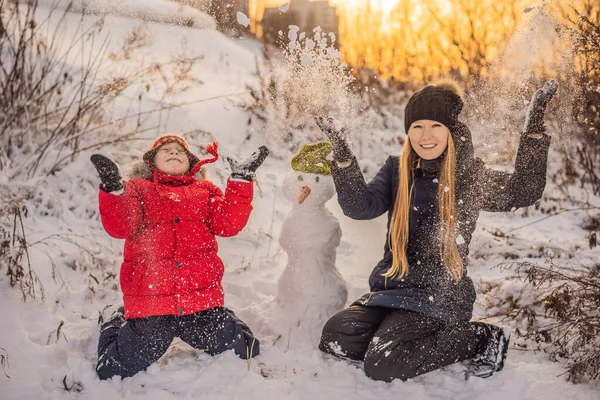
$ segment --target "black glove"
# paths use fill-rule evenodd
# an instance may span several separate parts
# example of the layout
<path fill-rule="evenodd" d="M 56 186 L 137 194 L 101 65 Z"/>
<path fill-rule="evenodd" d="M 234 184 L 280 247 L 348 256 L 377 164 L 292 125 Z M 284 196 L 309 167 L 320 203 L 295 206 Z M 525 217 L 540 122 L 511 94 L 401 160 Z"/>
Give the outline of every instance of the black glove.
<path fill-rule="evenodd" d="M 251 182 L 254 178 L 256 169 L 261 165 L 268 155 L 270 150 L 265 146 L 260 146 L 258 151 L 253 153 L 252 155 L 241 162 L 228 157 L 226 159 L 230 165 L 232 171 L 231 176 L 232 178 L 243 179 Z"/>
<path fill-rule="evenodd" d="M 543 88 L 537 90 L 533 96 L 526 114 L 526 119 L 524 129 L 524 134 L 528 134 L 545 133 L 546 127 L 545 129 L 544 118 L 547 106 L 557 91 L 558 87 L 558 83 L 554 79 L 545 84 Z"/>
<path fill-rule="evenodd" d="M 345 128 L 339 129 L 335 127 L 335 120 L 330 117 L 326 118 L 322 117 L 315 117 L 315 122 L 321 130 L 328 138 L 332 145 L 333 159 L 337 162 L 346 162 L 352 160 L 353 154 L 345 138 L 346 134 Z"/>
<path fill-rule="evenodd" d="M 122 190 L 124 186 L 122 178 L 118 167 L 111 159 L 99 154 L 93 154 L 90 159 L 97 170 L 101 180 L 101 189 L 107 192 L 112 192 Z"/>

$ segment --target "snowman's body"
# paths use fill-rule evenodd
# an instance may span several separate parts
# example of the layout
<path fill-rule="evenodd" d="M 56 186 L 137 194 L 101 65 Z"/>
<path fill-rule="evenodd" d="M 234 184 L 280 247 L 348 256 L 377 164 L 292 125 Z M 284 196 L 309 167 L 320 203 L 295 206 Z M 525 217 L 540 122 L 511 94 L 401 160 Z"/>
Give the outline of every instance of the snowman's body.
<path fill-rule="evenodd" d="M 347 290 L 345 282 L 335 265 L 336 255 L 336 247 L 340 244 L 341 230 L 337 218 L 325 207 L 325 203 L 335 194 L 332 176 L 293 171 L 284 178 L 284 196 L 292 202 L 292 209 L 283 223 L 279 241 L 281 246 L 288 256 L 288 262 L 278 282 L 275 317 L 286 345 L 292 347 L 300 347 L 317 344 L 324 324 L 333 314 L 343 308 L 347 299 Z"/>

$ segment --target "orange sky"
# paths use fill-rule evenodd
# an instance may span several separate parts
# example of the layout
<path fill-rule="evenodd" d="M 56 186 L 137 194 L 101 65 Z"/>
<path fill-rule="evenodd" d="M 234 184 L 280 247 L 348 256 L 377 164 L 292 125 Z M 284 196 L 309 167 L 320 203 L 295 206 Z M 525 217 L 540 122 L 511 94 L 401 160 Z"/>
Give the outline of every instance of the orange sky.
<path fill-rule="evenodd" d="M 369 3 L 372 8 L 379 8 L 387 15 L 399 0 L 329 0 L 329 3 L 336 7 L 341 18 L 344 19 L 344 14 L 357 10 Z M 251 30 L 256 32 L 256 21 L 262 19 L 263 9 L 266 7 L 278 7 L 291 1 L 289 0 L 249 0 L 249 16 L 251 20 Z M 260 29 L 258 29 L 259 34 L 260 36 Z"/>
<path fill-rule="evenodd" d="M 342 20 L 349 15 L 363 7 L 369 4 L 372 10 L 379 9 L 383 12 L 384 19 L 382 28 L 386 30 L 388 24 L 385 20 L 399 0 L 329 0 L 329 3 L 338 9 L 338 14 Z M 262 10 L 266 7 L 278 7 L 291 1 L 289 0 L 249 0 L 249 16 L 251 19 L 251 28 L 254 32 L 256 29 L 255 24 L 256 20 L 262 19 Z M 451 7 L 451 2 L 444 0 L 438 0 L 438 4 L 446 4 Z M 415 1 L 413 5 L 418 11 L 419 7 L 419 1 Z"/>
<path fill-rule="evenodd" d="M 330 4 L 339 7 L 339 11 L 343 12 L 345 8 L 358 8 L 365 5 L 369 0 L 329 0 Z M 250 14 L 253 15 L 252 11 L 256 5 L 262 5 L 262 7 L 277 7 L 290 2 L 287 0 L 250 0 Z M 387 15 L 398 1 L 399 0 L 370 0 L 371 7 L 377 7 L 382 9 Z"/>
<path fill-rule="evenodd" d="M 339 44 L 344 60 L 356 68 L 374 68 L 379 76 L 416 76 L 417 80 L 438 72 L 458 71 L 466 75 L 484 73 L 485 64 L 493 60 L 500 49 L 498 43 L 506 44 L 506 35 L 510 35 L 523 16 L 522 9 L 540 0 L 500 0 L 498 8 L 489 12 L 479 3 L 468 2 L 458 8 L 456 1 L 440 0 L 424 5 L 422 0 L 403 1 L 397 0 L 329 0 L 330 4 L 336 7 L 340 18 L 339 32 Z M 249 16 L 252 22 L 251 29 L 261 36 L 260 26 L 256 26 L 256 21 L 261 22 L 264 7 L 279 7 L 290 0 L 249 0 Z M 468 23 L 474 15 L 480 23 Z M 440 35 L 435 29 L 447 29 Z M 434 48 L 428 45 L 429 41 L 435 42 Z M 427 13 L 435 12 L 435 19 Z M 365 12 L 367 5 L 372 12 Z M 451 45 L 459 40 L 460 45 Z M 497 26 L 497 31 L 490 31 Z M 411 40 L 406 41 L 407 34 Z M 481 65 L 482 70 L 476 67 Z"/>

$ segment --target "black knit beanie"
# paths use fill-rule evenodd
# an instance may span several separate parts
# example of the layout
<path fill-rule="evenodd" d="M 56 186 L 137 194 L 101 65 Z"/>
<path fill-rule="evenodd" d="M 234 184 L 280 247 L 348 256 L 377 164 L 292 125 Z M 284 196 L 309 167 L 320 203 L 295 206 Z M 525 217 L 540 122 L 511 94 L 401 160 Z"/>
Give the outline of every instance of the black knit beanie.
<path fill-rule="evenodd" d="M 450 90 L 440 87 L 432 86 L 428 86 L 416 93 L 410 98 L 405 109 L 405 131 L 408 132 L 409 128 L 413 122 L 420 120 L 431 120 L 439 122 L 443 124 L 452 130 L 458 120 L 458 116 L 462 110 L 463 104 L 461 97 Z"/>

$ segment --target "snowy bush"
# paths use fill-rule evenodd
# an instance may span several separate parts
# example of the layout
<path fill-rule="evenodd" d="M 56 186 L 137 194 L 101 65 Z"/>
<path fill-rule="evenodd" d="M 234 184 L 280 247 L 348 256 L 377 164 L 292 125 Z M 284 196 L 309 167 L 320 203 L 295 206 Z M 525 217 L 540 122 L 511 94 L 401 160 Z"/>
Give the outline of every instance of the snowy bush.
<path fill-rule="evenodd" d="M 6 368 L 9 367 L 8 354 L 6 350 L 4 348 L 0 347 L 0 365 L 2 368 L 4 374 L 7 378 L 11 378 L 10 377 L 6 372 Z"/>
<path fill-rule="evenodd" d="M 61 22 L 53 26 L 48 21 L 54 17 L 63 22 L 66 11 L 59 15 L 57 8 L 52 8 L 48 16 L 41 23 L 37 23 L 38 0 L 22 4 L 16 1 L 1 1 L 0 6 L 0 54 L 3 66 L 0 70 L 0 84 L 3 89 L 0 93 L 0 185 L 2 192 L 0 202 L 3 218 L 0 224 L 1 243 L 0 248 L 0 262 L 7 270 L 11 285 L 19 287 L 25 299 L 29 297 L 35 298 L 39 281 L 31 268 L 28 250 L 26 219 L 28 211 L 25 201 L 33 199 L 40 184 L 49 175 L 54 174 L 77 153 L 81 146 L 81 133 L 100 122 L 102 118 L 102 107 L 112 94 L 112 90 L 95 90 L 91 84 L 96 78 L 100 57 L 92 57 L 80 69 L 70 65 L 67 55 L 89 40 L 95 28 L 85 31 L 79 30 L 67 48 L 60 48 L 58 39 L 65 25 Z M 47 203 L 43 198 L 34 204 Z"/>
<path fill-rule="evenodd" d="M 576 41 L 576 50 L 579 56 L 582 71 L 580 79 L 583 91 L 582 100 L 578 104 L 576 111 L 582 127 L 581 144 L 577 148 L 576 152 L 577 162 L 582 171 L 581 180 L 590 184 L 595 195 L 600 195 L 600 6 L 596 5 L 595 19 L 586 13 L 580 13 L 578 21 L 572 21 L 571 31 Z"/>
<path fill-rule="evenodd" d="M 577 22 L 565 24 L 554 14 L 542 9 L 537 13 L 532 13 L 530 23 L 517 31 L 510 41 L 498 64 L 490 66 L 491 75 L 470 89 L 467 95 L 467 107 L 463 116 L 474 129 L 478 152 L 489 162 L 511 162 L 522 130 L 525 110 L 532 93 L 551 77 L 560 81 L 559 94 L 549 105 L 546 117 L 547 132 L 553 137 L 549 159 L 548 180 L 544 196 L 536 205 L 519 212 L 523 218 L 540 215 L 536 221 L 504 232 L 498 228 L 490 231 L 495 240 L 488 254 L 501 254 L 506 259 L 519 259 L 525 262 L 503 264 L 511 269 L 516 266 L 518 274 L 501 283 L 493 280 L 481 285 L 487 302 L 483 307 L 487 317 L 508 317 L 516 331 L 515 347 L 544 352 L 567 367 L 567 379 L 572 382 L 600 379 L 600 277 L 597 257 L 591 256 L 592 261 L 575 264 L 572 260 L 583 260 L 587 251 L 582 248 L 589 243 L 590 254 L 597 245 L 598 191 L 596 184 L 600 171 L 598 136 L 591 128 L 597 125 L 584 115 L 590 107 L 588 89 L 598 90 L 597 74 L 599 49 L 592 51 L 591 40 L 584 47 L 578 37 L 592 35 L 589 22 L 585 22 L 585 29 Z M 516 234 L 515 230 L 540 223 L 551 218 L 550 229 L 560 231 L 572 228 L 579 242 L 566 249 L 567 238 L 536 240 L 538 234 Z M 532 259 L 548 259 L 545 264 L 533 264 Z M 560 221 L 559 214 L 571 214 L 570 219 Z M 580 12 L 579 19 L 595 14 Z M 537 55 L 544 59 L 540 67 L 536 62 Z M 497 243 L 507 243 L 503 250 Z"/>
<path fill-rule="evenodd" d="M 568 135 L 570 140 L 555 142 L 563 158 L 564 168 L 557 173 L 550 176 L 551 180 L 560 184 L 562 192 L 567 192 L 567 186 L 577 183 L 592 195 L 600 195 L 600 39 L 600 3 L 592 0 L 582 0 L 574 4 L 554 4 L 557 21 L 555 31 L 559 32 L 569 45 L 569 57 L 573 59 L 558 75 L 561 82 L 561 101 L 565 104 L 557 123 L 561 135 Z M 561 58 L 567 58 L 564 53 Z"/>
<path fill-rule="evenodd" d="M 36 298 L 36 291 L 39 287 L 40 292 L 43 299 L 43 289 L 38 278 L 35 274 L 31 267 L 31 261 L 29 257 L 26 233 L 23 221 L 26 217 L 28 212 L 26 207 L 20 202 L 16 200 L 12 200 L 3 204 L 1 202 L 0 215 L 8 217 L 9 222 L 0 224 L 0 265 L 6 267 L 11 286 L 18 286 L 23 296 L 23 300 L 29 298 Z"/>
<path fill-rule="evenodd" d="M 95 170 L 82 168 L 91 152 L 127 148 L 145 132 L 157 128 L 146 121 L 165 110 L 163 100 L 203 83 L 189 73 L 200 57 L 179 56 L 166 58 L 164 62 L 143 66 L 133 61 L 135 52 L 142 48 L 151 40 L 144 29 L 137 27 L 126 37 L 122 46 L 110 51 L 102 18 L 81 19 L 79 24 L 67 23 L 73 20 L 69 5 L 62 2 L 45 3 L 34 0 L 27 2 L 0 1 L 0 84 L 3 89 L 0 93 L 0 229 L 0 268 L 9 275 L 11 285 L 19 287 L 25 298 L 37 298 L 42 289 L 30 264 L 28 249 L 36 244 L 48 257 L 53 277 L 57 277 L 57 263 L 53 256 L 65 265 L 88 272 L 91 292 L 100 286 L 115 284 L 115 272 L 105 270 L 107 259 L 113 252 L 108 249 L 100 249 L 93 234 L 52 234 L 44 239 L 32 241 L 30 235 L 36 232 L 34 222 L 27 219 L 28 213 L 45 218 L 56 218 L 55 231 L 64 229 L 62 220 L 72 218 L 87 220 L 98 218 L 94 186 Z M 112 112 L 125 91 L 137 110 L 116 118 Z M 73 250 L 75 256 L 68 258 L 56 241 Z M 142 108 L 147 96 L 152 98 L 150 110 Z M 100 270 L 93 273 L 88 268 Z"/>
<path fill-rule="evenodd" d="M 600 295 L 600 263 L 575 267 L 559 266 L 549 259 L 544 266 L 526 262 L 518 264 L 518 277 L 524 279 L 527 285 L 521 292 L 529 295 L 518 297 L 512 294 L 501 296 L 500 309 L 517 323 L 516 332 L 518 336 L 535 342 L 535 349 L 547 352 L 553 360 L 567 363 L 568 381 L 579 382 L 585 378 L 600 380 Z M 528 347 L 527 342 L 523 342 L 520 347 Z"/>
<path fill-rule="evenodd" d="M 122 73 L 114 66 L 111 75 L 100 76 L 101 65 L 108 60 L 116 65 L 130 62 L 133 52 L 144 46 L 149 39 L 143 28 L 135 28 L 118 51 L 107 52 L 108 38 L 102 39 L 100 34 L 104 22 L 100 19 L 86 29 L 84 23 L 69 37 L 63 33 L 68 29 L 65 20 L 69 8 L 61 11 L 54 5 L 40 23 L 37 22 L 38 0 L 24 4 L 14 1 L 0 2 L 1 29 L 0 34 L 0 47 L 4 68 L 0 69 L 0 80 L 3 90 L 0 94 L 0 183 L 10 180 L 24 180 L 56 174 L 82 151 L 102 148 L 106 145 L 134 140 L 142 131 L 143 117 L 161 111 L 160 107 L 146 112 L 131 114 L 117 120 L 107 117 L 107 111 L 118 96 L 134 85 L 141 87 L 134 95 L 141 101 L 143 94 L 151 90 L 161 100 L 203 83 L 190 75 L 190 70 L 201 57 L 175 57 L 166 62 L 143 67 L 127 65 Z M 121 132 L 128 124 L 134 127 L 128 132 Z"/>
<path fill-rule="evenodd" d="M 600 381 L 600 263 L 582 263 L 578 266 L 560 265 L 549 259 L 544 266 L 524 262 L 519 265 L 519 274 L 527 283 L 535 295 L 534 300 L 527 302 L 512 300 L 506 314 L 516 320 L 522 328 L 516 332 L 524 338 L 534 340 L 539 348 L 547 352 L 553 360 L 566 362 L 569 381 L 579 382 L 585 379 Z M 590 9 L 575 11 L 576 18 L 568 17 L 564 26 L 573 37 L 579 73 L 574 76 L 578 85 L 580 98 L 572 102 L 575 126 L 575 134 L 571 146 L 563 146 L 564 168 L 550 178 L 559 188 L 567 203 L 589 210 L 597 210 L 593 199 L 600 194 L 600 68 L 600 8 L 598 4 L 588 3 Z M 598 215 L 586 213 L 580 226 L 589 232 L 588 240 L 590 249 L 597 247 Z M 571 196 L 568 186 L 578 181 L 580 188 L 587 192 L 585 203 L 578 201 Z"/>
<path fill-rule="evenodd" d="M 89 58 L 79 69 L 68 63 L 68 53 L 81 51 L 80 46 L 89 42 L 89 36 L 95 28 L 85 31 L 81 30 L 74 36 L 70 48 L 59 48 L 58 39 L 64 24 L 51 25 L 47 20 L 54 17 L 64 18 L 65 10 L 61 16 L 56 16 L 60 11 L 52 9 L 48 18 L 41 23 L 37 23 L 38 1 L 21 4 L 15 1 L 2 1 L 0 5 L 1 30 L 0 35 L 0 47 L 3 67 L 0 71 L 0 83 L 3 89 L 0 93 L 0 172 L 6 180 L 21 180 L 54 173 L 66 162 L 65 156 L 76 152 L 80 146 L 80 133 L 95 125 L 102 118 L 101 107 L 117 87 L 107 87 L 103 90 L 95 90 L 91 84 L 96 78 L 100 57 Z"/>

